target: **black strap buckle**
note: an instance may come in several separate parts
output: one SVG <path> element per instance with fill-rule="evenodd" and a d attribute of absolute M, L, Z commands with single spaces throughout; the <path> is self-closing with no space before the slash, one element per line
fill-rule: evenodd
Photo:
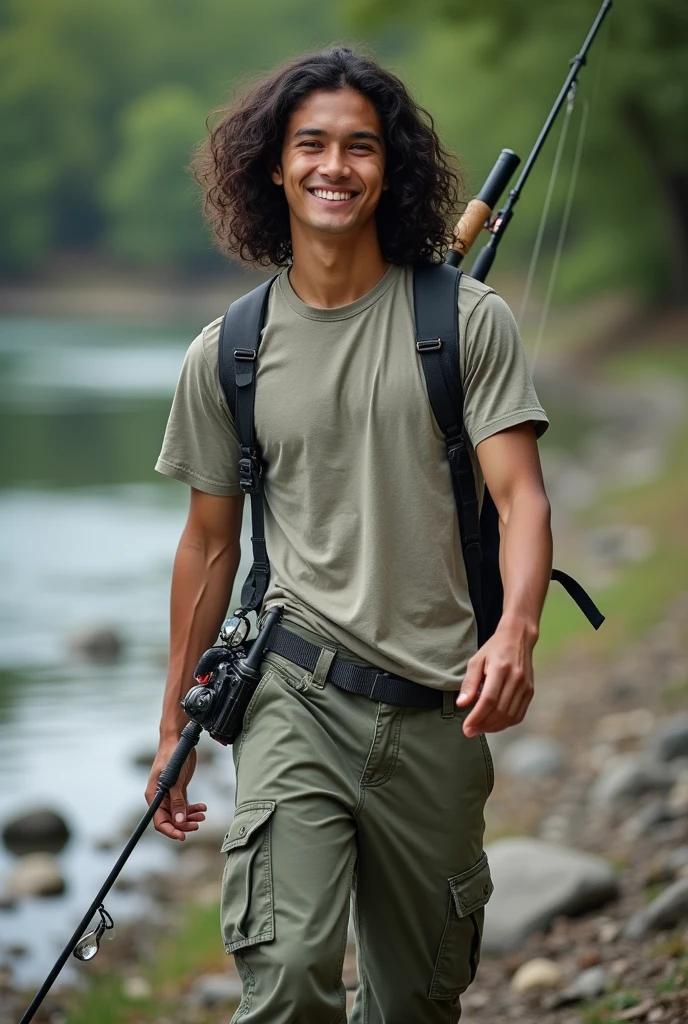
<path fill-rule="evenodd" d="M 244 349 L 238 348 L 233 351 L 234 358 L 238 360 L 251 361 L 255 361 L 257 357 L 257 352 L 253 349 Z"/>
<path fill-rule="evenodd" d="M 416 349 L 421 353 L 441 350 L 442 346 L 442 340 L 439 338 L 422 341 L 416 341 Z"/>
<path fill-rule="evenodd" d="M 238 464 L 239 472 L 239 484 L 242 492 L 250 494 L 257 492 L 259 488 L 260 478 L 259 470 L 253 457 L 246 455 L 240 459 Z"/>

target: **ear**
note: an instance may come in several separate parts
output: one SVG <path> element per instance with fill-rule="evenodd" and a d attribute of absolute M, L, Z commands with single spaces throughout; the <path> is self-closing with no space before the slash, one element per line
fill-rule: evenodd
<path fill-rule="evenodd" d="M 390 188 L 389 184 L 388 179 L 385 177 L 383 180 L 382 191 L 386 191 Z"/>
<path fill-rule="evenodd" d="M 274 183 L 279 186 L 284 184 L 281 166 L 278 163 L 271 173 L 271 178 Z"/>

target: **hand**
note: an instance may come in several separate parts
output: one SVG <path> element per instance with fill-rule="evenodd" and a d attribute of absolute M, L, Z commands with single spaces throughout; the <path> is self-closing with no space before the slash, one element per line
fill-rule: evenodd
<path fill-rule="evenodd" d="M 198 830 L 200 821 L 205 820 L 206 805 L 202 803 L 188 804 L 186 798 L 186 791 L 196 766 L 196 751 L 194 747 L 189 754 L 182 768 L 177 783 L 163 799 L 153 818 L 155 830 L 172 839 L 184 841 L 186 833 Z M 155 795 L 160 774 L 170 758 L 176 746 L 176 741 L 161 742 L 152 767 L 145 793 L 146 801 L 150 805 Z"/>
<path fill-rule="evenodd" d="M 469 661 L 466 675 L 456 702 L 458 707 L 462 709 L 477 698 L 477 702 L 463 722 L 463 732 L 469 738 L 481 732 L 497 732 L 522 722 L 534 693 L 532 657 L 534 642 L 523 629 L 500 625 L 495 633 L 477 652 Z"/>

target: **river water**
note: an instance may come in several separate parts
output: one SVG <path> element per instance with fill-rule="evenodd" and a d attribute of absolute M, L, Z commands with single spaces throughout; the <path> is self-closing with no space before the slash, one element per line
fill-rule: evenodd
<path fill-rule="evenodd" d="M 53 807 L 67 819 L 73 836 L 59 858 L 68 885 L 63 897 L 23 900 L 11 910 L 0 910 L 0 958 L 8 946 L 27 945 L 30 954 L 12 958 L 18 982 L 34 984 L 47 970 L 96 892 L 123 842 L 107 853 L 96 846 L 121 832 L 123 823 L 145 812 L 143 793 L 148 772 L 132 763 L 136 753 L 155 750 L 166 659 L 171 562 L 186 513 L 188 488 L 155 475 L 153 470 L 178 372 L 194 329 L 140 327 L 101 323 L 0 319 L 0 738 L 0 826 L 19 813 L 40 807 Z M 69 641 L 79 632 L 103 626 L 116 630 L 124 642 L 122 659 L 111 665 L 89 664 L 73 654 Z M 218 793 L 194 780 L 189 794 L 210 804 L 209 816 L 224 822 L 231 813 L 232 767 L 228 751 L 221 762 L 226 784 Z M 126 869 L 130 876 L 171 861 L 171 844 L 150 828 Z M 117 917 L 142 912 L 140 895 L 115 892 L 106 904 Z M 15 859 L 0 846 L 0 893 Z"/>
<path fill-rule="evenodd" d="M 194 327 L 132 326 L 123 323 L 0 318 L 0 745 L 0 826 L 19 813 L 50 806 L 67 818 L 73 836 L 59 858 L 68 887 L 61 897 L 23 900 L 11 910 L 0 910 L 0 959 L 11 957 L 17 982 L 33 985 L 42 979 L 106 875 L 122 845 L 122 826 L 143 813 L 147 770 L 132 763 L 136 753 L 155 751 L 167 649 L 169 580 L 175 547 L 184 521 L 188 497 L 186 486 L 157 476 L 153 470 L 178 372 Z M 231 815 L 233 779 L 229 751 L 215 757 L 215 775 L 197 771 L 189 797 L 209 803 L 209 824 L 225 825 Z M 77 632 L 102 626 L 113 628 L 123 639 L 123 657 L 111 666 L 88 664 L 74 655 L 69 641 Z M 149 829 L 125 870 L 130 877 L 172 862 L 171 843 Z M 115 917 L 145 912 L 140 893 L 114 892 L 106 903 Z M 0 846 L 0 894 L 15 860 Z M 578 419 L 565 410 L 560 420 L 571 437 L 580 436 Z M 250 547 L 245 536 L 239 580 L 243 579 Z M 28 946 L 26 956 L 6 954 L 11 946 Z M 114 850 L 100 850 L 101 841 L 115 838 Z"/>

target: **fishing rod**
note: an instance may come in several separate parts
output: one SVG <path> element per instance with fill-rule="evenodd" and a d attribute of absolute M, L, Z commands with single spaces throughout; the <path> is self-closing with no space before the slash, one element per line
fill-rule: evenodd
<path fill-rule="evenodd" d="M 494 208 L 521 159 L 510 149 L 503 149 L 478 196 L 470 202 L 454 229 L 452 241 L 444 261 L 453 266 L 458 266 L 470 250 L 484 226 L 492 237 L 480 251 L 470 271 L 470 277 L 484 282 L 493 264 L 499 244 L 513 216 L 514 209 L 539 154 L 561 109 L 576 86 L 580 70 L 586 64 L 588 52 L 605 18 L 613 4 L 613 0 L 604 0 L 580 50 L 570 62 L 570 71 L 539 134 L 514 187 L 510 190 L 507 202 L 490 221 Z"/>
<path fill-rule="evenodd" d="M 282 608 L 278 606 L 266 613 L 260 632 L 255 640 L 244 642 L 249 629 L 245 616 L 229 618 L 223 625 L 220 635 L 224 646 L 213 647 L 205 653 L 194 672 L 195 685 L 181 703 L 191 720 L 184 727 L 177 745 L 159 777 L 154 797 L 99 891 L 29 1006 L 18 1023 L 29 1024 L 72 953 L 81 961 L 91 961 L 98 952 L 101 938 L 114 924 L 112 917 L 105 909 L 103 902 L 164 798 L 177 782 L 182 768 L 192 750 L 198 742 L 204 727 L 222 743 L 234 742 L 246 705 L 258 683 L 261 660 L 271 629 L 281 616 Z M 85 928 L 97 912 L 100 916 L 96 927 L 84 935 Z M 219 722 L 218 730 L 212 727 Z"/>

